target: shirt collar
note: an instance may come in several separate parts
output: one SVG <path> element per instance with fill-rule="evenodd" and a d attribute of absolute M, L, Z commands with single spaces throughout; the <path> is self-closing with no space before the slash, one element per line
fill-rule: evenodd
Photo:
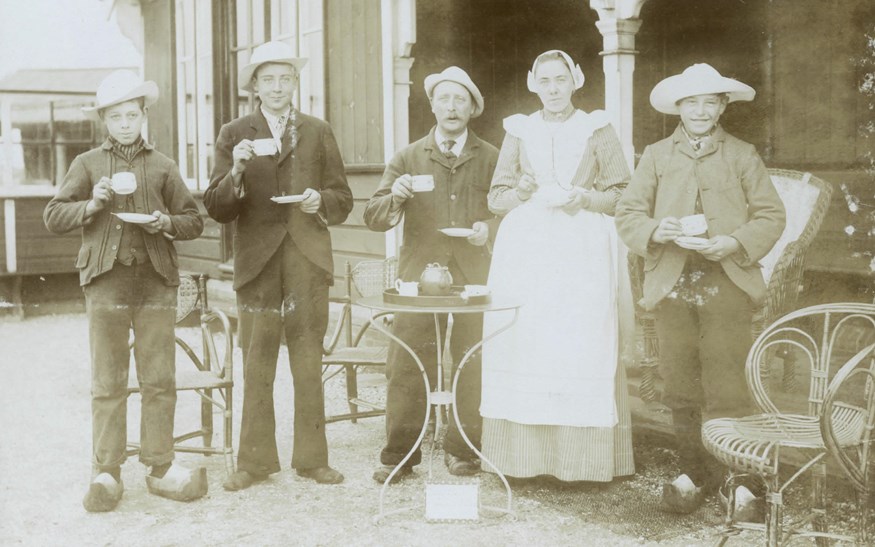
<path fill-rule="evenodd" d="M 261 112 L 267 121 L 269 126 L 272 128 L 274 128 L 281 116 L 284 117 L 287 122 L 291 112 L 291 106 L 280 116 L 274 115 L 265 110 L 263 106 L 260 107 Z"/>
<path fill-rule="evenodd" d="M 115 146 L 120 144 L 116 141 L 112 137 L 108 136 L 100 147 L 105 150 L 112 150 Z M 140 140 L 143 149 L 152 150 L 154 146 L 141 137 Z"/>
<path fill-rule="evenodd" d="M 458 158 L 460 156 L 468 137 L 468 129 L 466 128 L 463 133 L 454 139 L 455 143 L 451 150 Z M 440 130 L 436 126 L 435 131 L 435 140 L 439 150 L 443 151 L 442 145 L 447 139 L 441 134 Z"/>

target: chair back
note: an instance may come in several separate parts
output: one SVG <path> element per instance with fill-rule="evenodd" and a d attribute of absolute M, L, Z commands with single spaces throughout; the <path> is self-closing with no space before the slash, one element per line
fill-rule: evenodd
<path fill-rule="evenodd" d="M 180 275 L 180 284 L 177 288 L 177 292 L 176 323 L 179 323 L 191 314 L 198 306 L 200 295 L 199 276 L 191 275 Z"/>
<path fill-rule="evenodd" d="M 376 296 L 382 294 L 384 290 L 393 287 L 397 276 L 397 258 L 390 257 L 384 260 L 374 260 L 362 261 L 356 264 L 351 270 L 349 277 L 357 293 L 362 297 Z"/>
<path fill-rule="evenodd" d="M 761 412 L 773 414 L 785 413 L 776 402 L 780 402 L 777 395 L 770 396 L 771 391 L 764 383 L 770 376 L 771 360 L 778 356 L 800 362 L 800 375 L 807 375 L 809 386 L 805 415 L 816 417 L 821 415 L 828 388 L 833 378 L 845 363 L 861 350 L 875 341 L 875 304 L 861 303 L 838 303 L 812 306 L 785 315 L 766 328 L 755 341 L 748 355 L 746 366 L 747 383 Z M 803 372 L 807 364 L 807 373 Z M 782 401 L 786 404 L 794 401 Z"/>
<path fill-rule="evenodd" d="M 806 172 L 776 169 L 769 169 L 770 178 L 785 207 L 786 215 L 786 222 L 784 231 L 771 250 L 760 261 L 762 274 L 767 287 L 788 245 L 795 243 L 800 249 L 800 256 L 807 249 L 819 229 L 830 203 L 832 188 L 830 184 Z"/>

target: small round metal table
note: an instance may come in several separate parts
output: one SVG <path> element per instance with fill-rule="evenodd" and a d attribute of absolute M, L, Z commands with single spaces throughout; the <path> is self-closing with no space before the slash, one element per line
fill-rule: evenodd
<path fill-rule="evenodd" d="M 377 522 L 385 516 L 411 509 L 411 506 L 389 511 L 384 510 L 384 499 L 386 491 L 395 476 L 422 443 L 428 428 L 432 406 L 452 408 L 452 414 L 463 440 L 481 460 L 481 467 L 484 463 L 493 470 L 502 482 L 505 489 L 507 501 L 505 507 L 482 506 L 482 508 L 513 515 L 511 489 L 505 476 L 475 447 L 466 434 L 461 424 L 456 405 L 456 390 L 461 371 L 472 355 L 487 341 L 507 330 L 517 321 L 520 304 L 510 300 L 492 298 L 489 303 L 476 305 L 432 306 L 426 305 L 389 303 L 384 301 L 382 294 L 357 300 L 357 304 L 372 310 L 372 314 L 368 319 L 372 327 L 381 332 L 408 352 L 419 367 L 426 392 L 426 413 L 420 434 L 408 453 L 394 468 L 381 488 L 379 500 L 379 512 L 375 518 Z M 441 314 L 469 314 L 498 312 L 501 311 L 514 311 L 513 316 L 507 324 L 484 337 L 467 351 L 459 363 L 454 374 L 450 391 L 443 390 L 442 350 L 440 320 Z M 378 320 L 393 313 L 431 314 L 434 316 L 437 353 L 437 386 L 433 392 L 424 364 L 410 346 L 381 324 Z M 411 298 L 410 302 L 416 302 L 416 298 Z"/>

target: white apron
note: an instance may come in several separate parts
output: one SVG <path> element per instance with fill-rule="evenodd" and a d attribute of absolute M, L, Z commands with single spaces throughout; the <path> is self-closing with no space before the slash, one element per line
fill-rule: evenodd
<path fill-rule="evenodd" d="M 547 124 L 538 113 L 529 116 L 517 115 L 504 120 L 508 133 L 521 139 L 521 163 L 524 170 L 532 170 L 540 187 L 530 200 L 512 210 L 501 223 L 496 240 L 488 284 L 494 295 L 514 299 L 523 304 L 516 326 L 487 342 L 483 350 L 483 384 L 481 416 L 533 425 L 563 425 L 581 427 L 612 427 L 618 422 L 614 393 L 619 341 L 617 298 L 621 249 L 612 216 L 582 210 L 573 217 L 554 205 L 556 194 L 570 187 L 587 147 L 587 142 L 593 131 L 607 123 L 607 119 L 578 111 L 561 124 Z M 507 313 L 487 313 L 484 318 L 484 334 L 494 332 L 511 318 Z"/>

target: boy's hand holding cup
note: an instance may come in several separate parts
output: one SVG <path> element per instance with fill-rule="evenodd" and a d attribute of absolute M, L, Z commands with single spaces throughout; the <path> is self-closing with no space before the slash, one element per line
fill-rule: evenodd
<path fill-rule="evenodd" d="M 87 218 L 92 216 L 105 208 L 107 204 L 111 202 L 113 194 L 112 187 L 112 183 L 110 179 L 106 177 L 102 177 L 94 186 L 92 190 L 92 198 L 86 203 L 85 217 Z"/>

